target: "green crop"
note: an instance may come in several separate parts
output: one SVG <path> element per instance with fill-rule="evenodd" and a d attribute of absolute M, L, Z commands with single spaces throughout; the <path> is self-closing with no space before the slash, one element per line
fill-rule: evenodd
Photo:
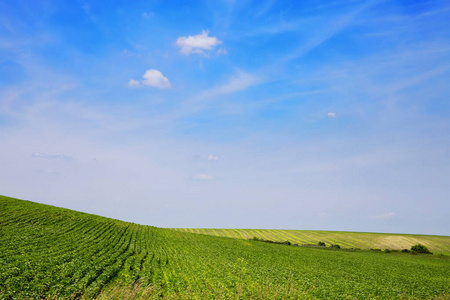
<path fill-rule="evenodd" d="M 447 298 L 450 287 L 450 261 L 445 256 L 361 251 L 352 252 L 321 247 L 312 248 L 291 246 L 223 237 L 210 236 L 140 225 L 16 199 L 0 196 L 0 299 L 50 299 L 54 298 L 75 299 L 132 299 L 136 298 L 205 299 L 297 299 L 319 298 L 332 299 L 360 299 Z M 337 240 L 332 243 L 343 244 Z"/>

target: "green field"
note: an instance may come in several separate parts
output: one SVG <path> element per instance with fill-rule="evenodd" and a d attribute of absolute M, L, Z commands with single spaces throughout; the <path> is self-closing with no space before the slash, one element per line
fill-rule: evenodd
<path fill-rule="evenodd" d="M 328 248 L 288 246 L 261 242 L 204 235 L 140 225 L 41 204 L 0 196 L 0 299 L 90 299 L 94 298 L 107 299 L 159 298 L 168 299 L 410 299 L 450 299 L 450 261 L 446 255 L 417 255 L 368 251 L 333 250 Z"/>
<path fill-rule="evenodd" d="M 321 231 L 303 230 L 279 230 L 245 229 L 205 229 L 175 228 L 179 231 L 242 239 L 250 239 L 254 237 L 281 242 L 286 241 L 302 245 L 313 244 L 315 245 L 321 241 L 327 244 L 337 244 L 344 248 L 375 249 L 388 249 L 395 250 L 408 249 L 415 244 L 420 243 L 428 247 L 432 252 L 450 255 L 450 237 L 446 236 L 419 235 L 405 234 L 366 233 L 352 232 Z"/>

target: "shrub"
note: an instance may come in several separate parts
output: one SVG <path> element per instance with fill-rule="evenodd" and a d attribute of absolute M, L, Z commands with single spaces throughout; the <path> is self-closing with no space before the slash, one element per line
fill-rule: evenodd
<path fill-rule="evenodd" d="M 411 251 L 408 249 L 402 249 L 401 252 L 405 253 L 409 253 Z"/>
<path fill-rule="evenodd" d="M 336 249 L 340 249 L 341 247 L 337 244 L 333 244 L 332 243 L 331 248 Z"/>
<path fill-rule="evenodd" d="M 291 243 L 290 241 L 286 241 L 281 244 L 288 245 L 289 245 L 290 247 Z"/>
<path fill-rule="evenodd" d="M 323 242 L 319 241 L 318 244 L 318 246 L 322 246 L 325 247 L 326 246 L 325 242 Z"/>
<path fill-rule="evenodd" d="M 420 244 L 413 245 L 411 248 L 411 253 L 415 254 L 420 253 L 428 254 L 432 254 L 433 253 L 429 251 L 427 247 L 419 243 Z"/>

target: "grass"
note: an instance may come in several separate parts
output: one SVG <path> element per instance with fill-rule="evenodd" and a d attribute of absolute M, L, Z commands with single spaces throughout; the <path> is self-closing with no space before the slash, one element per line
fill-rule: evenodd
<path fill-rule="evenodd" d="M 450 261 L 446 256 L 359 251 L 353 252 L 349 251 L 279 245 L 241 239 L 203 235 L 135 224 L 41 204 L 0 196 L 0 299 L 171 299 L 398 299 L 447 299 L 450 288 Z"/>
<path fill-rule="evenodd" d="M 280 242 L 287 241 L 301 245 L 312 244 L 316 245 L 320 242 L 324 242 L 328 245 L 333 244 L 337 244 L 344 248 L 375 249 L 389 249 L 393 250 L 410 249 L 411 246 L 419 243 L 425 245 L 432 253 L 439 254 L 450 255 L 450 236 L 422 235 L 404 234 L 369 233 L 355 232 L 322 231 L 304 230 L 288 230 L 234 229 L 203 229 L 181 228 L 175 228 L 175 230 L 183 232 L 189 232 L 209 235 L 242 239 L 250 239 L 254 237 Z"/>

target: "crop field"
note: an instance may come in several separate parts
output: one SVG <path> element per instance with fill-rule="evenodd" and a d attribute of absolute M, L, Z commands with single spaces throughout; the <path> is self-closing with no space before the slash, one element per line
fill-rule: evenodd
<path fill-rule="evenodd" d="M 368 233 L 350 232 L 323 231 L 301 230 L 281 230 L 247 229 L 203 229 L 181 228 L 175 228 L 179 231 L 226 237 L 242 239 L 250 239 L 254 237 L 281 242 L 286 241 L 302 245 L 312 244 L 316 245 L 320 241 L 329 244 L 337 244 L 344 248 L 375 249 L 389 249 L 394 250 L 409 249 L 412 245 L 420 243 L 428 247 L 432 252 L 450 255 L 450 236 L 444 236 L 421 235 L 403 234 Z"/>
<path fill-rule="evenodd" d="M 338 299 L 450 299 L 450 261 L 446 255 L 418 255 L 364 251 L 351 251 L 289 246 L 225 237 L 218 237 L 140 225 L 22 200 L 0 196 L 0 299 L 132 299 L 137 298 L 158 299 Z"/>

